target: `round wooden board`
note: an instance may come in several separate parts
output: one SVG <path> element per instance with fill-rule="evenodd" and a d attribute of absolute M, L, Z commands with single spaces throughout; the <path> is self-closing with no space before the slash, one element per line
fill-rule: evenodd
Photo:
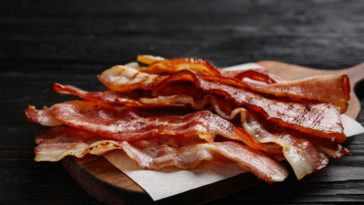
<path fill-rule="evenodd" d="M 62 162 L 65 168 L 74 180 L 90 195 L 103 202 L 110 204 L 127 204 L 152 203 L 153 201 L 140 186 L 131 180 L 124 174 L 102 157 L 88 156 L 81 159 L 70 157 L 65 158 Z M 175 201 L 187 203 L 201 203 L 213 200 L 244 189 L 259 182 L 256 177 L 249 173 L 245 173 L 235 177 L 218 182 L 165 199 L 158 201 L 161 204 L 169 204 Z M 331 71 L 307 68 L 300 66 L 274 61 L 261 61 L 257 63 L 271 72 L 283 76 L 287 79 L 297 79 L 314 75 L 333 72 Z M 344 72 L 348 74 L 350 78 L 352 92 L 348 110 L 345 114 L 355 119 L 360 112 L 360 103 L 353 90 L 355 86 L 360 80 L 364 79 L 364 63 L 351 68 L 338 70 L 334 72 Z"/>

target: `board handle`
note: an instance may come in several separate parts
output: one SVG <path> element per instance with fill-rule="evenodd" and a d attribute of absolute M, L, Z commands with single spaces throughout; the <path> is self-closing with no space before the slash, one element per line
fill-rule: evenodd
<path fill-rule="evenodd" d="M 354 87 L 359 81 L 364 80 L 364 62 L 362 63 L 347 69 L 345 71 L 349 76 L 352 87 Z"/>

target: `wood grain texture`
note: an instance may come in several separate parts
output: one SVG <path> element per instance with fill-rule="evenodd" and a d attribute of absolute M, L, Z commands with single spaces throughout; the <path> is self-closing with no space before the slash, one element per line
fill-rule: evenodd
<path fill-rule="evenodd" d="M 121 204 L 152 203 L 153 201 L 141 187 L 116 168 L 106 160 L 101 157 L 87 157 L 82 159 L 70 158 L 64 159 L 63 163 L 66 169 L 71 176 L 85 191 L 99 200 L 111 204 Z M 176 202 L 187 204 L 191 203 L 196 204 L 205 203 L 214 199 L 218 199 L 228 195 L 250 187 L 259 183 L 259 180 L 249 173 L 244 173 L 234 177 L 234 179 L 228 179 L 205 186 L 159 201 L 158 204 L 172 204 Z M 271 73 L 276 74 L 290 80 L 298 79 L 322 74 L 338 72 L 343 73 L 347 73 L 351 79 L 351 88 L 353 89 L 359 81 L 364 79 L 364 64 L 357 65 L 352 68 L 342 69 L 335 71 L 331 71 L 308 68 L 296 65 L 275 61 L 267 61 L 259 61 L 258 64 L 264 67 Z M 351 97 L 349 106 L 345 114 L 355 119 L 360 111 L 360 103 L 354 92 Z M 352 175 L 352 172 L 346 172 L 345 167 L 342 171 L 328 172 L 325 178 L 330 179 L 338 177 L 347 177 L 346 174 Z M 364 171 L 364 168 L 356 171 Z M 240 186 L 236 186 L 238 180 Z"/>
<path fill-rule="evenodd" d="M 95 199 L 87 195 L 67 174 L 60 163 L 35 163 L 33 159 L 34 133 L 41 128 L 24 122 L 23 109 L 29 104 L 40 106 L 53 104 L 71 98 L 54 94 L 50 88 L 53 82 L 69 83 L 87 89 L 101 89 L 94 76 L 102 70 L 112 65 L 133 60 L 137 54 L 148 53 L 169 57 L 188 56 L 205 58 L 222 67 L 245 62 L 252 62 L 264 59 L 276 60 L 310 67 L 330 70 L 349 67 L 358 64 L 364 60 L 364 2 L 360 0 L 322 0 L 294 1 L 266 0 L 252 1 L 248 0 L 174 1 L 163 0 L 159 1 L 138 0 L 134 1 L 122 1 L 72 0 L 58 1 L 2 0 L 0 8 L 0 129 L 1 133 L 0 156 L 0 172 L 2 179 L 0 186 L 0 204 L 100 204 Z M 348 141 L 348 148 L 353 152 L 353 156 L 331 162 L 327 169 L 298 183 L 291 177 L 284 183 L 274 186 L 262 184 L 213 202 L 210 204 L 250 204 L 266 202 L 275 203 L 320 203 L 351 202 L 364 203 L 364 181 L 363 177 L 364 157 L 364 135 L 359 135 Z M 358 83 L 356 90 L 363 109 L 364 95 L 363 83 Z M 360 111 L 357 121 L 364 123 L 364 112 Z"/>

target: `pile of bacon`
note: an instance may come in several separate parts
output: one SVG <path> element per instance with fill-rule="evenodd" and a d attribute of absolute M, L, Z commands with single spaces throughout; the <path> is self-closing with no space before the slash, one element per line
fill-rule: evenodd
<path fill-rule="evenodd" d="M 36 135 L 35 161 L 57 161 L 66 156 L 82 157 L 88 154 L 101 155 L 111 150 L 121 149 L 142 168 L 158 170 L 167 167 L 176 167 L 186 169 L 195 167 L 204 161 L 229 161 L 237 164 L 268 183 L 283 181 L 288 175 L 287 169 L 281 162 L 283 158 L 289 163 L 298 179 L 324 168 L 329 162 L 329 158 L 339 158 L 351 153 L 339 144 L 346 140 L 340 116 L 347 109 L 350 90 L 348 77 L 344 74 L 322 75 L 294 81 L 286 81 L 261 69 L 251 69 L 242 71 L 220 70 L 203 60 L 186 58 L 170 59 L 148 56 L 138 56 L 138 63 L 131 63 L 122 66 L 118 65 L 104 71 L 97 79 L 109 89 L 102 91 L 85 91 L 69 85 L 54 84 L 54 90 L 59 93 L 74 95 L 82 99 L 60 103 L 38 110 L 33 105 L 27 108 L 25 114 L 29 121 L 52 127 Z"/>

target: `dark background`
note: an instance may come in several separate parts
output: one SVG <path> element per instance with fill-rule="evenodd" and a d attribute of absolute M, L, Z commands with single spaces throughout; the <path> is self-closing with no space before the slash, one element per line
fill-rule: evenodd
<path fill-rule="evenodd" d="M 364 61 L 364 1 L 329 1 L 325 0 L 307 1 L 250 1 L 244 0 L 166 1 L 97 1 L 81 0 L 53 1 L 47 0 L 37 1 L 1 0 L 0 5 L 0 122 L 0 204 L 98 204 L 96 200 L 87 195 L 69 177 L 60 163 L 34 163 L 33 158 L 34 134 L 40 127 L 24 122 L 23 109 L 30 103 L 38 106 L 49 105 L 67 98 L 53 94 L 50 88 L 53 82 L 69 83 L 87 89 L 102 88 L 94 76 L 110 66 L 134 60 L 137 54 L 150 54 L 172 57 L 192 56 L 207 59 L 219 66 L 223 66 L 266 59 L 273 59 L 307 66 L 334 69 L 348 67 Z M 353 138 L 348 147 L 353 152 L 353 156 L 331 162 L 328 168 L 317 174 L 307 177 L 298 184 L 292 175 L 286 182 L 270 186 L 262 184 L 214 202 L 212 204 L 237 204 L 267 201 L 273 203 L 364 202 L 364 134 Z M 362 85 L 357 88 L 360 99 L 364 101 Z M 364 110 L 357 120 L 364 124 Z"/>

